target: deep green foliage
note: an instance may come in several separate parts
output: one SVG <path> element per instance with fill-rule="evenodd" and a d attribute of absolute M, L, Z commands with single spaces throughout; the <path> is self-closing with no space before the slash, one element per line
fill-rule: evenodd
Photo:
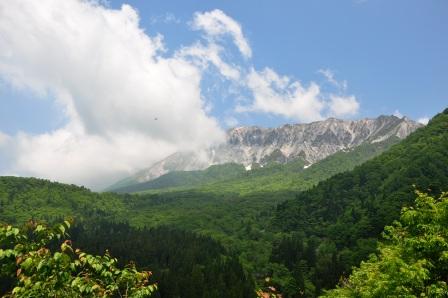
<path fill-rule="evenodd" d="M 0 200 L 7 202 L 0 211 L 0 220 L 15 223 L 22 223 L 30 218 L 56 222 L 67 216 L 73 217 L 86 224 L 76 226 L 71 233 L 75 241 L 89 252 L 101 254 L 107 249 L 124 261 L 135 261 L 140 268 L 155 270 L 157 280 L 161 284 L 160 293 L 165 293 L 163 297 L 177 297 L 181 291 L 184 297 L 197 297 L 198 290 L 208 294 L 212 297 L 221 297 L 216 293 L 227 293 L 227 287 L 234 297 L 250 297 L 255 293 L 254 286 L 241 267 L 238 258 L 229 254 L 222 246 L 208 237 L 164 228 L 140 231 L 120 223 L 130 221 L 135 225 L 142 227 L 150 223 L 150 214 L 145 214 L 145 206 L 149 205 L 147 200 L 154 200 L 156 205 L 161 204 L 157 196 L 140 197 L 107 193 L 98 194 L 84 188 L 31 178 L 0 177 Z M 199 285 L 193 284 L 194 279 L 205 278 Z M 194 258 L 195 256 L 204 257 L 202 261 Z M 163 263 L 160 259 L 169 256 Z"/>
<path fill-rule="evenodd" d="M 392 226 L 387 226 L 384 231 L 384 241 L 380 244 L 378 254 L 372 255 L 368 261 L 361 263 L 360 267 L 355 269 L 348 279 L 343 281 L 340 287 L 326 293 L 323 297 L 448 297 L 447 279 L 448 275 L 448 193 L 444 194 L 437 200 L 425 194 L 419 193 L 415 203 L 415 207 L 403 208 L 401 214 L 400 220 L 395 222 Z"/>
<path fill-rule="evenodd" d="M 31 219 L 45 220 L 49 222 L 55 222 L 67 217 L 74 217 L 80 220 L 84 218 L 94 218 L 98 217 L 116 220 L 123 218 L 126 211 L 126 207 L 125 200 L 121 197 L 111 193 L 95 193 L 83 187 L 58 183 L 40 179 L 32 178 L 8 177 L 0 177 L 0 221 L 12 224 L 22 224 Z"/>
<path fill-rule="evenodd" d="M 0 178 L 0 220 L 11 222 L 23 222 L 30 218 L 52 221 L 68 216 L 73 216 L 85 222 L 93 219 L 113 223 L 128 222 L 132 228 L 156 227 L 167 225 L 199 233 L 219 241 L 228 250 L 238 255 L 245 268 L 257 278 L 259 285 L 263 285 L 266 275 L 271 277 L 266 284 L 281 290 L 285 297 L 313 297 L 336 284 L 342 275 L 350 274 L 352 266 L 357 265 L 376 249 L 377 238 L 384 227 L 398 217 L 401 207 L 412 204 L 414 187 L 436 195 L 448 185 L 448 110 L 433 119 L 429 124 L 383 154 L 346 173 L 338 174 L 308 191 L 297 193 L 314 185 L 319 181 L 341 171 L 349 170 L 369 157 L 377 155 L 391 144 L 380 144 L 358 148 L 350 152 L 341 152 L 304 170 L 302 160 L 285 165 L 273 165 L 243 173 L 244 177 L 203 184 L 194 190 L 179 186 L 167 189 L 162 193 L 133 195 L 105 193 L 97 194 L 81 188 L 41 180 L 8 177 Z M 238 266 L 230 266 L 230 273 Z M 198 268 L 195 273 L 200 281 Z M 367 150 L 367 155 L 359 150 Z"/>
<path fill-rule="evenodd" d="M 119 195 L 112 193 L 95 193 L 81 187 L 50 182 L 34 178 L 0 177 L 0 220 L 10 223 L 22 223 L 31 218 L 52 222 L 71 216 L 81 220 L 89 218 L 105 218 L 112 222 L 130 221 L 131 225 L 141 227 L 156 226 L 169 224 L 210 236 L 218 240 L 227 247 L 240 253 L 240 258 L 246 269 L 258 276 L 263 276 L 266 271 L 273 239 L 277 237 L 270 229 L 270 220 L 276 204 L 293 197 L 296 189 L 305 189 L 316 183 L 318 179 L 328 177 L 335 172 L 346 170 L 383 151 L 397 140 L 388 142 L 361 146 L 349 152 L 340 152 L 312 166 L 304 171 L 303 167 L 304 163 L 300 160 L 283 165 L 276 164 L 246 172 L 243 168 L 244 176 L 237 179 L 206 184 L 196 190 L 172 191 L 161 194 Z M 211 177 L 219 177 L 223 173 L 241 170 L 238 165 L 223 165 L 208 169 L 207 173 L 215 172 Z"/>
<path fill-rule="evenodd" d="M 275 214 L 274 225 L 287 234 L 298 230 L 303 236 L 303 244 L 296 245 L 298 250 L 312 239 L 317 239 L 316 253 L 311 259 L 305 255 L 299 255 L 294 259 L 273 255 L 275 261 L 287 267 L 295 282 L 292 287 L 290 283 L 282 282 L 282 288 L 298 288 L 304 274 L 317 288 L 316 295 L 321 289 L 330 287 L 336 283 L 341 275 L 349 273 L 351 268 L 375 250 L 375 240 L 385 226 L 397 218 L 402 207 L 412 204 L 414 191 L 413 187 L 437 195 L 448 185 L 448 111 L 433 118 L 427 126 L 418 130 L 402 142 L 394 146 L 388 151 L 356 168 L 352 171 L 336 175 L 326 181 L 319 183 L 315 188 L 298 194 L 294 200 L 287 201 L 279 205 Z M 273 249 L 274 253 L 291 242 L 288 235 Z M 306 273 L 295 274 L 293 269 L 304 264 L 307 266 Z"/>
<path fill-rule="evenodd" d="M 113 258 L 107 253 L 103 256 L 96 256 L 85 253 L 78 249 L 73 249 L 71 240 L 60 241 L 65 237 L 70 226 L 70 222 L 66 221 L 52 229 L 40 224 L 31 221 L 21 229 L 8 225 L 0 225 L 0 268 L 1 288 L 2 292 L 7 292 L 5 297 L 121 297 L 150 297 L 154 292 L 157 286 L 149 284 L 150 271 L 138 272 L 133 264 L 121 269 L 117 268 L 117 260 Z M 54 247 L 55 242 L 60 244 L 60 249 L 49 249 L 52 243 Z"/>
<path fill-rule="evenodd" d="M 241 176 L 245 171 L 244 167 L 238 164 L 228 163 L 230 164 L 214 165 L 204 170 L 188 171 L 179 171 L 171 172 L 151 181 L 115 188 L 110 188 L 107 190 L 119 193 L 126 193 L 139 192 L 152 189 L 179 188 L 193 188 L 204 184 L 237 178 Z"/>
<path fill-rule="evenodd" d="M 161 227 L 153 229 L 135 229 L 126 224 L 115 224 L 99 220 L 91 224 L 76 225 L 70 232 L 73 242 L 84 250 L 94 253 L 101 253 L 107 249 L 110 253 L 124 264 L 131 262 L 135 263 L 140 270 L 151 270 L 154 274 L 154 278 L 158 283 L 158 292 L 155 297 L 183 297 L 187 298 L 206 297 L 255 297 L 254 284 L 244 271 L 236 256 L 231 254 L 218 243 L 209 237 L 201 236 L 186 231 L 165 227 Z"/>

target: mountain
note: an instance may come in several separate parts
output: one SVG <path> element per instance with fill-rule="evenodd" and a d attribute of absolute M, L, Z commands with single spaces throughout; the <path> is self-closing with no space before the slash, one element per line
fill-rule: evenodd
<path fill-rule="evenodd" d="M 354 148 L 339 151 L 311 165 L 306 165 L 302 159 L 296 159 L 284 164 L 272 163 L 262 167 L 254 167 L 248 172 L 243 165 L 232 163 L 211 166 L 205 170 L 185 171 L 176 171 L 170 172 L 150 181 L 129 185 L 114 189 L 113 191 L 119 193 L 182 191 L 199 188 L 204 191 L 213 192 L 217 190 L 242 194 L 278 191 L 304 190 L 338 173 L 345 172 L 382 153 L 401 140 L 395 136 L 380 142 L 370 143 L 366 142 Z"/>
<path fill-rule="evenodd" d="M 339 151 L 352 149 L 366 142 L 371 143 L 381 142 L 393 136 L 403 139 L 422 125 L 406 118 L 400 118 L 393 116 L 380 116 L 374 119 L 364 119 L 355 121 L 341 120 L 333 118 L 307 124 L 288 124 L 277 128 L 245 127 L 239 127 L 228 130 L 225 143 L 203 150 L 195 152 L 178 152 L 156 163 L 150 167 L 140 171 L 134 175 L 118 182 L 106 189 L 110 191 L 131 185 L 150 181 L 167 173 L 175 171 L 188 171 L 205 169 L 212 165 L 230 163 L 243 164 L 248 170 L 255 164 L 265 166 L 274 163 L 282 164 L 298 159 L 302 159 L 307 166 Z"/>

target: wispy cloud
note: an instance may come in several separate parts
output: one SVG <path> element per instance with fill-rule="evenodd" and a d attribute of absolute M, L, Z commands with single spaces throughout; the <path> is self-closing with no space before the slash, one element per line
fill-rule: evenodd
<path fill-rule="evenodd" d="M 343 92 L 345 92 L 347 90 L 348 86 L 348 84 L 346 80 L 340 81 L 336 80 L 335 75 L 333 71 L 329 69 L 321 69 L 317 72 L 323 75 L 329 83 L 341 90 Z"/>
<path fill-rule="evenodd" d="M 159 23 L 170 24 L 179 24 L 181 23 L 181 19 L 177 18 L 173 13 L 168 12 L 162 15 L 152 16 L 150 18 L 150 23 L 153 24 Z"/>
<path fill-rule="evenodd" d="M 228 34 L 232 37 L 239 50 L 245 58 L 250 58 L 252 55 L 252 50 L 248 42 L 243 33 L 241 25 L 222 11 L 218 9 L 208 12 L 200 13 L 196 13 L 193 20 L 192 24 L 192 28 L 196 30 L 201 30 L 206 33 L 207 37 L 212 38 L 218 37 L 223 35 Z"/>

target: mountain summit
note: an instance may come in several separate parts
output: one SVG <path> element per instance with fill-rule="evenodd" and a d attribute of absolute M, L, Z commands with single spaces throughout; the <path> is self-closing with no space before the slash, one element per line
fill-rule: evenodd
<path fill-rule="evenodd" d="M 226 142 L 197 152 L 177 152 L 128 178 L 118 182 L 108 189 L 113 189 L 132 184 L 146 182 L 172 171 L 181 171 L 200 170 L 216 164 L 233 163 L 243 164 L 248 170 L 255 164 L 262 166 L 271 163 L 285 163 L 299 158 L 309 165 L 321 160 L 330 155 L 342 150 L 349 150 L 366 142 L 372 143 L 381 142 L 393 137 L 403 139 L 422 125 L 405 117 L 401 118 L 394 116 L 380 116 L 376 118 L 351 121 L 332 118 L 307 124 L 288 124 L 275 128 L 264 128 L 255 126 L 231 128 L 227 131 Z"/>

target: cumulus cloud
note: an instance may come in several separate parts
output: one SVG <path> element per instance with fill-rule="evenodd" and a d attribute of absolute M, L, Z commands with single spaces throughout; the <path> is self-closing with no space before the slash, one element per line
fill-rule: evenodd
<path fill-rule="evenodd" d="M 358 111 L 360 106 L 358 101 L 356 100 L 355 96 L 344 96 L 330 95 L 330 103 L 329 101 L 330 114 L 335 116 L 338 117 L 355 115 Z"/>
<path fill-rule="evenodd" d="M 27 88 L 41 96 L 51 97 L 61 105 L 68 124 L 55 131 L 35 136 L 23 133 L 14 137 L 16 152 L 14 168 L 17 172 L 70 182 L 99 186 L 101 181 L 109 181 L 119 173 L 129 172 L 142 164 L 146 165 L 180 148 L 191 148 L 219 140 L 223 135 L 216 120 L 205 113 L 200 87 L 201 71 L 196 65 L 181 57 L 162 58 L 163 42 L 161 36 L 148 36 L 139 26 L 139 14 L 131 7 L 125 4 L 118 10 L 110 9 L 90 1 L 26 0 L 0 2 L 0 74 L 2 78 L 18 88 Z"/>
<path fill-rule="evenodd" d="M 245 58 L 250 58 L 252 55 L 252 51 L 246 38 L 244 37 L 242 29 L 240 24 L 220 10 L 216 9 L 209 12 L 200 13 L 196 13 L 194 19 L 192 23 L 192 28 L 196 30 L 200 30 L 204 31 L 209 38 L 216 38 L 226 34 L 229 34 L 233 39 L 239 50 Z"/>
<path fill-rule="evenodd" d="M 291 82 L 289 78 L 285 76 L 279 76 L 276 72 L 269 68 L 265 68 L 263 71 L 259 72 L 252 70 L 248 76 L 247 85 L 252 91 L 254 96 L 254 100 L 252 104 L 248 106 L 237 106 L 237 112 L 255 111 L 280 115 L 306 122 L 321 119 L 320 111 L 323 109 L 324 103 L 318 98 L 320 91 L 319 86 L 313 83 L 307 88 L 303 86 L 297 81 Z"/>
<path fill-rule="evenodd" d="M 253 93 L 254 99 L 252 103 L 248 105 L 239 105 L 236 109 L 237 112 L 249 112 L 247 111 L 268 113 L 282 116 L 296 120 L 300 122 L 307 122 L 320 120 L 328 116 L 347 116 L 356 114 L 359 108 L 359 104 L 354 96 L 339 96 L 332 94 L 325 96 L 321 91 L 319 85 L 313 82 L 306 87 L 299 81 L 293 80 L 287 76 L 280 76 L 273 70 L 266 67 L 263 71 L 259 72 L 252 70 L 248 76 L 247 81 L 247 86 Z"/>
<path fill-rule="evenodd" d="M 416 121 L 424 125 L 427 125 L 430 119 L 428 118 L 430 117 L 422 117 L 420 118 Z"/>

